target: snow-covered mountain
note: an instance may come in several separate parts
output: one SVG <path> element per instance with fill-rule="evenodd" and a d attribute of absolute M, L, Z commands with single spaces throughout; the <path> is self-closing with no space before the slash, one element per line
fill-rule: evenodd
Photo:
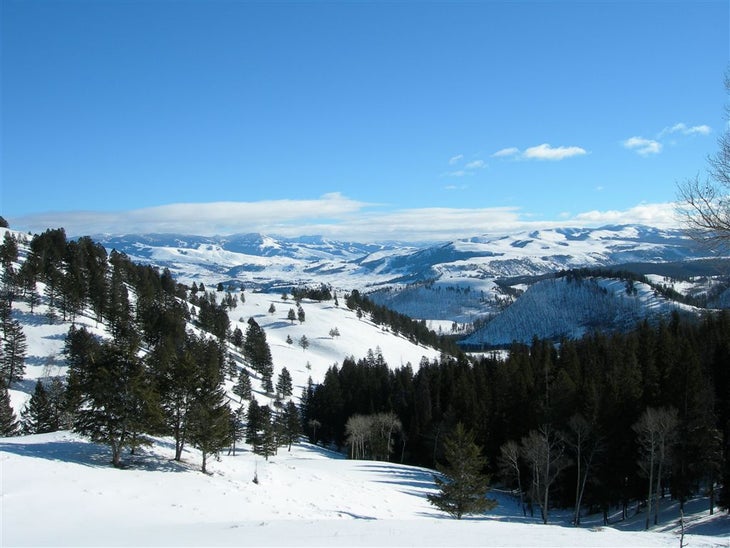
<path fill-rule="evenodd" d="M 666 265 L 700 264 L 699 259 L 715 258 L 680 231 L 637 225 L 623 225 L 598 228 L 557 228 L 498 235 L 483 235 L 435 245 L 339 242 L 316 237 L 289 239 L 250 234 L 214 238 L 179 235 L 129 235 L 121 237 L 97 237 L 104 246 L 124 252 L 134 260 L 168 268 L 183 282 L 227 283 L 231 281 L 268 290 L 303 284 L 327 284 L 344 290 L 359 289 L 368 293 L 373 300 L 414 318 L 432 321 L 432 327 L 463 331 L 469 324 L 499 315 L 540 277 L 568 269 L 606 267 L 630 264 L 648 274 L 662 274 Z M 553 302 L 531 299 L 536 312 L 523 305 L 507 315 L 497 337 L 494 325 L 487 339 L 530 340 L 534 334 L 582 333 L 591 325 L 609 326 L 607 317 L 580 320 L 581 314 L 569 315 L 559 327 L 542 324 L 536 332 L 526 323 L 512 319 L 520 313 L 533 317 L 545 316 L 538 308 L 555 306 Z M 634 312 L 617 323 L 622 323 L 658 310 L 664 312 L 670 305 L 655 308 L 650 300 L 634 299 Z M 580 299 L 574 294 L 569 297 L 580 308 Z M 623 304 L 615 303 L 604 309 L 623 308 Z M 525 330 L 505 331 L 507 325 Z"/>
<path fill-rule="evenodd" d="M 169 268 L 182 281 L 214 277 L 224 281 L 234 280 L 265 287 L 303 283 L 326 283 L 336 287 L 361 289 L 428 281 L 437 281 L 474 286 L 487 279 L 541 274 L 577 267 L 614 265 L 632 262 L 661 262 L 680 261 L 707 257 L 708 253 L 678 230 L 664 230 L 635 224 L 594 229 L 562 228 L 493 236 L 477 236 L 436 245 L 418 246 L 412 244 L 339 242 L 316 237 L 289 239 L 252 234 L 221 237 L 206 237 L 183 235 L 152 235 L 94 236 L 105 247 L 124 252 L 134 260 Z"/>

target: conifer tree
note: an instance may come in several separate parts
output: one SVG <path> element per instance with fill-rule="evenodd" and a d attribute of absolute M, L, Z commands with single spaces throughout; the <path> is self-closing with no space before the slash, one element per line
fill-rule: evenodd
<path fill-rule="evenodd" d="M 287 315 L 287 319 L 293 324 L 296 319 L 296 313 L 294 309 L 292 308 L 290 308 Z"/>
<path fill-rule="evenodd" d="M 290 400 L 287 403 L 284 409 L 282 421 L 282 437 L 284 444 L 288 446 L 288 451 L 291 451 L 292 443 L 298 438 L 302 431 L 301 424 L 301 417 L 298 409 L 295 403 Z"/>
<path fill-rule="evenodd" d="M 244 368 L 240 373 L 239 378 L 237 384 L 233 388 L 233 393 L 243 400 L 250 400 L 252 396 L 252 390 L 250 378 L 248 373 Z"/>
<path fill-rule="evenodd" d="M 188 426 L 189 435 L 191 444 L 200 450 L 202 454 L 201 472 L 207 473 L 207 458 L 212 454 L 216 453 L 228 445 L 231 441 L 232 430 L 230 425 L 232 412 L 225 399 L 225 394 L 216 377 L 207 378 L 196 396 L 190 414 Z"/>
<path fill-rule="evenodd" d="M 283 397 L 288 397 L 292 395 L 292 379 L 291 375 L 286 367 L 283 367 L 278 377 L 276 387 L 276 393 Z"/>
<path fill-rule="evenodd" d="M 113 343 L 95 341 L 82 329 L 77 331 L 72 328 L 67 339 L 66 349 L 69 366 L 68 386 L 69 400 L 74 403 L 75 411 L 73 430 L 82 435 L 89 437 L 92 441 L 109 445 L 112 453 L 112 464 L 116 467 L 121 467 L 121 453 L 124 447 L 133 447 L 141 442 L 141 433 L 149 431 L 159 417 L 156 400 L 142 362 L 137 356 L 136 349 L 122 348 Z"/>
<path fill-rule="evenodd" d="M 10 404 L 10 400 L 7 388 L 0 385 L 0 437 L 7 437 L 15 435 L 18 430 L 18 426 L 15 414 Z"/>
<path fill-rule="evenodd" d="M 249 404 L 246 417 L 247 419 L 245 441 L 253 447 L 256 447 L 259 443 L 260 431 L 262 428 L 262 415 L 260 411 L 260 407 L 256 399 L 252 399 Z"/>
<path fill-rule="evenodd" d="M 42 382 L 37 380 L 33 393 L 25 409 L 21 414 L 22 428 L 25 433 L 32 434 L 38 434 L 52 432 L 57 430 L 57 418 Z"/>
<path fill-rule="evenodd" d="M 19 322 L 13 319 L 3 323 L 3 327 L 4 341 L 2 345 L 2 352 L 0 355 L 0 378 L 5 387 L 9 388 L 12 383 L 22 380 L 25 372 L 25 360 L 27 348 L 26 337 Z"/>
<path fill-rule="evenodd" d="M 484 475 L 482 471 L 486 464 L 479 448 L 474 441 L 474 436 L 464 428 L 463 424 L 459 423 L 453 433 L 444 440 L 444 454 L 447 464 L 437 467 L 443 476 L 433 476 L 440 491 L 438 494 L 428 496 L 428 500 L 432 505 L 458 519 L 464 515 L 482 513 L 494 508 L 497 504 L 495 500 L 486 498 L 486 494 L 488 490 L 488 477 Z"/>
<path fill-rule="evenodd" d="M 243 349 L 244 356 L 254 370 L 263 376 L 269 367 L 273 367 L 273 363 L 270 349 L 266 339 L 266 333 L 253 318 L 249 318 Z"/>

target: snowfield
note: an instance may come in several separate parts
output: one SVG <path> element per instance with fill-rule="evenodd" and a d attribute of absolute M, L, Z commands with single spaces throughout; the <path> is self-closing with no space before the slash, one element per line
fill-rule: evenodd
<path fill-rule="evenodd" d="M 234 456 L 222 454 L 219 461 L 210 462 L 210 475 L 197 472 L 201 458 L 194 448 L 185 452 L 183 464 L 171 460 L 175 450 L 165 438 L 136 455 L 125 455 L 127 469 L 115 469 L 109 465 L 109 451 L 65 431 L 50 434 L 0 439 L 0 469 L 2 473 L 2 546 L 451 546 L 597 546 L 679 546 L 675 519 L 671 518 L 670 532 L 637 532 L 597 526 L 587 519 L 585 528 L 537 524 L 537 518 L 522 518 L 514 501 L 507 495 L 496 493 L 500 505 L 489 515 L 456 521 L 430 507 L 425 496 L 434 489 L 431 473 L 426 469 L 374 461 L 345 460 L 338 454 L 306 444 L 294 445 L 290 454 L 285 448 L 267 462 L 245 448 Z M 726 513 L 709 517 L 696 514 L 696 528 L 704 534 L 687 534 L 684 544 L 693 548 L 730 547 L 730 520 Z"/>

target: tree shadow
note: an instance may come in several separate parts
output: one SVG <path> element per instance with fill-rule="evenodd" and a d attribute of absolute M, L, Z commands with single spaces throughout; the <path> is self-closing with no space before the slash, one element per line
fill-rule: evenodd
<path fill-rule="evenodd" d="M 79 440 L 63 440 L 35 443 L 24 443 L 0 442 L 0 451 L 15 455 L 52 461 L 65 462 L 89 467 L 100 468 L 111 467 L 111 451 L 103 446 L 96 444 Z M 186 472 L 194 469 L 192 465 L 175 461 L 155 454 L 141 452 L 134 455 L 127 453 L 123 456 L 121 468 L 131 468 L 144 471 L 179 472 Z"/>

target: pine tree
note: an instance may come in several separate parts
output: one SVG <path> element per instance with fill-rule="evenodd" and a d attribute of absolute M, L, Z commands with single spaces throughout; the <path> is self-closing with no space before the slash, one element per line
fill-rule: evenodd
<path fill-rule="evenodd" d="M 305 322 L 305 313 L 301 305 L 298 305 L 297 310 L 297 317 L 300 324 Z"/>
<path fill-rule="evenodd" d="M 273 367 L 273 363 L 270 349 L 266 339 L 266 333 L 252 317 L 248 321 L 248 326 L 243 347 L 243 352 L 244 356 L 254 370 L 263 376 L 269 368 Z"/>
<path fill-rule="evenodd" d="M 225 399 L 225 394 L 222 388 L 215 379 L 209 379 L 196 396 L 190 414 L 188 426 L 189 438 L 192 445 L 200 450 L 202 454 L 201 472 L 207 473 L 207 459 L 209 455 L 216 453 L 228 445 L 231 441 L 231 418 L 232 412 Z"/>
<path fill-rule="evenodd" d="M 0 437 L 7 437 L 15 435 L 18 429 L 18 426 L 15 414 L 10 404 L 10 400 L 7 388 L 3 386 L 0 386 Z"/>
<path fill-rule="evenodd" d="M 293 324 L 296 319 L 296 313 L 294 309 L 292 308 L 290 308 L 287 315 L 287 319 Z"/>
<path fill-rule="evenodd" d="M 307 348 L 308 348 L 310 343 L 306 335 L 302 335 L 299 341 L 299 344 L 305 352 Z"/>
<path fill-rule="evenodd" d="M 288 451 L 291 451 L 292 443 L 298 438 L 302 431 L 301 424 L 301 417 L 298 409 L 295 403 L 290 400 L 286 405 L 284 409 L 282 421 L 282 437 L 283 441 L 288 447 Z"/>
<path fill-rule="evenodd" d="M 123 448 L 139 445 L 142 433 L 150 430 L 159 416 L 156 398 L 142 362 L 137 356 L 136 349 L 122 348 L 112 343 L 95 341 L 82 330 L 71 329 L 66 347 L 69 365 L 68 387 L 69 399 L 75 406 L 73 430 L 82 435 L 89 437 L 92 441 L 109 445 L 112 453 L 112 464 L 116 467 L 121 467 L 121 453 Z"/>
<path fill-rule="evenodd" d="M 274 303 L 272 302 L 269 307 L 268 312 L 269 314 L 273 314 L 277 311 L 276 310 Z"/>
<path fill-rule="evenodd" d="M 252 390 L 250 378 L 248 373 L 245 369 L 240 372 L 239 378 L 237 384 L 233 388 L 233 393 L 243 400 L 250 400 L 252 396 Z"/>
<path fill-rule="evenodd" d="M 245 409 L 243 405 L 240 405 L 235 411 L 231 410 L 229 421 L 229 435 L 231 446 L 227 455 L 231 455 L 235 456 L 236 452 L 236 444 L 245 438 Z"/>
<path fill-rule="evenodd" d="M 443 476 L 433 476 L 440 491 L 438 494 L 428 496 L 428 500 L 432 505 L 458 519 L 467 514 L 477 514 L 493 509 L 497 504 L 495 500 L 486 498 L 486 494 L 488 490 L 488 477 L 481 473 L 487 462 L 482 456 L 479 448 L 474 441 L 474 435 L 466 430 L 460 422 L 453 433 L 444 440 L 444 454 L 448 464 L 437 468 Z"/>
<path fill-rule="evenodd" d="M 283 367 L 278 377 L 276 388 L 276 392 L 283 397 L 288 397 L 292 395 L 292 379 L 291 375 L 286 367 Z"/>
<path fill-rule="evenodd" d="M 246 424 L 245 439 L 247 443 L 254 447 L 259 443 L 259 433 L 262 427 L 261 424 L 261 416 L 260 407 L 256 399 L 252 399 L 249 404 L 246 416 L 247 423 Z"/>
<path fill-rule="evenodd" d="M 9 388 L 12 383 L 22 380 L 25 372 L 25 359 L 27 348 L 26 337 L 20 324 L 17 320 L 11 320 L 3 324 L 4 340 L 0 357 L 0 378 L 5 386 Z"/>
<path fill-rule="evenodd" d="M 57 430 L 57 418 L 52 408 L 46 391 L 42 382 L 38 380 L 35 386 L 34 391 L 26 407 L 21 415 L 22 424 L 22 428 L 25 433 L 32 434 L 38 434 L 51 432 Z"/>

